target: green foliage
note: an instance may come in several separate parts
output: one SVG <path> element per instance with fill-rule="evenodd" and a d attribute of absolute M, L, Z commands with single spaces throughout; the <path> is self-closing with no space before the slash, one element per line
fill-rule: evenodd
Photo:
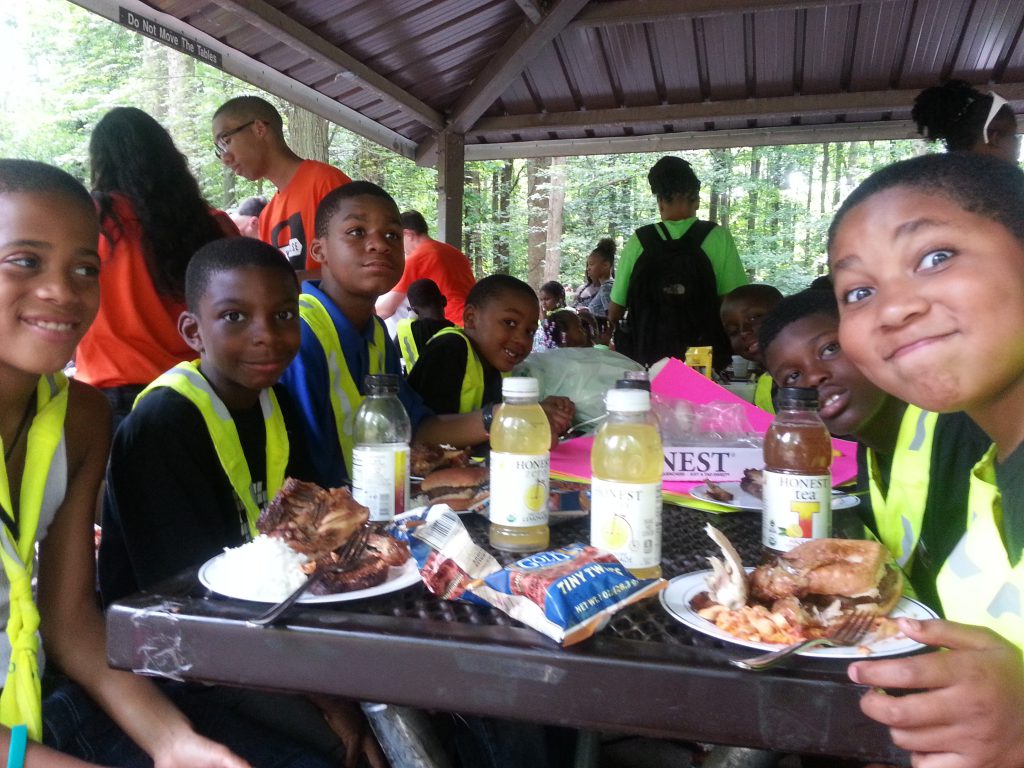
<path fill-rule="evenodd" d="M 58 164 L 88 183 L 88 139 L 93 126 L 112 106 L 135 105 L 149 112 L 169 129 L 212 205 L 228 209 L 252 194 L 273 194 L 270 186 L 233 177 L 213 155 L 209 121 L 217 106 L 232 96 L 260 92 L 287 114 L 286 104 L 232 77 L 138 35 L 63 0 L 36 0 L 0 8 L 0 64 L 7 74 L 0 86 L 0 155 L 34 158 Z M 801 289 L 825 269 L 824 238 L 834 208 L 856 184 L 877 167 L 922 151 L 921 142 L 881 142 L 726 149 L 677 153 L 689 159 L 703 183 L 701 217 L 711 215 L 730 228 L 752 281 L 773 283 L 787 293 Z M 582 283 L 586 258 L 600 237 L 613 236 L 622 247 L 637 226 L 657 219 L 657 206 L 647 184 L 646 172 L 659 155 L 580 156 L 564 160 L 566 189 L 561 247 L 561 279 L 571 287 Z M 503 270 L 524 278 L 527 271 L 527 161 L 468 162 L 463 225 L 465 249 L 481 275 Z M 328 159 L 352 177 L 372 180 L 392 192 L 401 209 L 419 209 L 436 233 L 437 200 L 436 173 L 341 128 L 333 128 Z M 546 192 L 547 177 L 534 180 L 539 193 Z"/>

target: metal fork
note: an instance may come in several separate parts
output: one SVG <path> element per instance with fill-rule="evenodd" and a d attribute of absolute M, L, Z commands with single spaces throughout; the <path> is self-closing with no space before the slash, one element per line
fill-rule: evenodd
<path fill-rule="evenodd" d="M 816 646 L 835 647 L 850 646 L 859 643 L 872 627 L 877 614 L 871 609 L 858 608 L 847 616 L 828 636 L 798 642 L 778 650 L 746 659 L 729 659 L 732 664 L 744 669 L 758 671 L 770 668 L 799 651 Z"/>
<path fill-rule="evenodd" d="M 302 584 L 283 600 L 264 613 L 246 622 L 251 625 L 265 627 L 273 625 L 295 602 L 313 586 L 323 580 L 328 574 L 344 572 L 353 568 L 362 557 L 374 528 L 371 523 L 364 523 L 349 539 L 338 553 L 338 561 L 327 568 L 317 568 Z"/>

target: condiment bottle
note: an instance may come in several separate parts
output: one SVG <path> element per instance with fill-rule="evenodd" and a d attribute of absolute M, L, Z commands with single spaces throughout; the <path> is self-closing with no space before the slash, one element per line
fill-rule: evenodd
<path fill-rule="evenodd" d="M 591 489 L 591 545 L 612 552 L 637 578 L 661 578 L 662 490 L 661 482 L 664 459 L 661 439 L 655 422 L 650 419 L 650 393 L 641 388 L 616 388 L 608 392 L 606 398 L 607 418 L 597 432 L 591 455 L 592 482 Z"/>
<path fill-rule="evenodd" d="M 407 412 L 398 397 L 399 377 L 393 374 L 368 375 L 365 381 L 366 395 L 356 412 L 354 423 L 353 476 L 352 481 L 354 499 L 370 509 L 370 521 L 388 521 L 404 511 L 409 494 L 409 477 L 411 425 Z"/>
<path fill-rule="evenodd" d="M 764 473 L 762 542 L 764 547 L 776 553 L 785 552 L 810 539 L 830 537 L 831 533 L 831 501 L 832 493 L 830 469 L 832 458 L 831 436 L 818 414 L 818 394 L 815 388 L 784 387 L 778 391 L 776 416 L 764 439 Z"/>
<path fill-rule="evenodd" d="M 549 543 L 548 506 L 550 480 L 549 473 L 551 432 L 547 417 L 538 403 L 539 387 L 537 379 L 525 377 L 509 377 L 503 380 L 503 404 L 495 409 L 490 434 L 490 497 L 489 510 L 490 522 L 489 537 L 491 546 L 500 550 L 515 552 L 532 552 L 546 549 Z"/>

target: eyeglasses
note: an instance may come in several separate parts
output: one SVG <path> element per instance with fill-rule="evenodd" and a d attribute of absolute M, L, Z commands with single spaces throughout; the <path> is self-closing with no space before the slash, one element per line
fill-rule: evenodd
<path fill-rule="evenodd" d="M 215 139 L 214 146 L 214 151 L 217 158 L 221 158 L 225 153 L 229 151 L 230 145 L 230 139 L 237 134 L 251 126 L 259 120 L 253 119 L 233 129 L 223 132 Z"/>

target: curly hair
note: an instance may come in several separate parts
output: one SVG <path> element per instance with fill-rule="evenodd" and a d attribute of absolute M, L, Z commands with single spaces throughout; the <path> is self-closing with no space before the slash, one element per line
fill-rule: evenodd
<path fill-rule="evenodd" d="M 920 134 L 930 141 L 942 140 L 948 151 L 963 151 L 972 149 L 976 144 L 985 140 L 983 133 L 985 121 L 993 100 L 993 96 L 981 92 L 965 81 L 955 79 L 926 89 L 917 95 L 911 113 Z M 1009 105 L 1003 105 L 996 115 L 1013 119 L 1013 112 Z"/>
<path fill-rule="evenodd" d="M 665 156 L 658 160 L 650 170 L 648 174 L 648 179 L 652 193 L 662 200 L 669 201 L 680 195 L 689 198 L 695 198 L 699 196 L 701 183 L 689 162 L 676 156 Z"/>
<path fill-rule="evenodd" d="M 199 247 L 224 235 L 188 166 L 186 159 L 178 150 L 168 132 L 147 113 L 131 106 L 111 109 L 96 125 L 89 142 L 92 187 L 104 233 L 111 222 L 116 232 L 123 231 L 123 224 L 114 211 L 114 194 L 121 194 L 129 200 L 141 226 L 143 255 L 150 276 L 159 294 L 176 299 L 183 299 L 185 272 L 189 261 Z"/>
<path fill-rule="evenodd" d="M 764 319 L 758 333 L 758 342 L 761 353 L 766 354 L 767 350 L 785 328 L 806 317 L 820 315 L 839 321 L 839 310 L 836 298 L 831 289 L 809 288 L 782 299 Z"/>

